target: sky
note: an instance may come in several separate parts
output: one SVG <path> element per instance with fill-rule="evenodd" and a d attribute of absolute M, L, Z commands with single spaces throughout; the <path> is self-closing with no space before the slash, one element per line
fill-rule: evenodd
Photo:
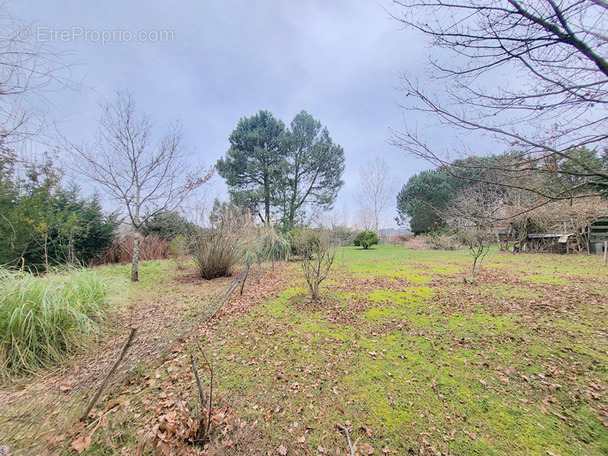
<path fill-rule="evenodd" d="M 350 225 L 355 222 L 357 210 L 357 184 L 360 168 L 379 155 L 389 164 L 401 187 L 411 175 L 431 166 L 390 145 L 391 129 L 400 130 L 406 121 L 413 125 L 420 120 L 400 108 L 404 94 L 398 90 L 402 73 L 414 74 L 423 71 L 426 44 L 420 36 L 404 29 L 387 11 L 399 14 L 390 1 L 378 0 L 243 1 L 239 0 L 171 1 L 124 1 L 84 2 L 80 0 L 47 1 L 35 0 L 8 0 L 4 6 L 29 27 L 28 38 L 62 53 L 72 62 L 72 78 L 80 83 L 77 87 L 45 93 L 60 132 L 73 142 L 92 141 L 100 113 L 98 104 L 103 100 L 112 100 L 117 89 L 133 92 L 139 111 L 148 114 L 158 131 L 178 117 L 186 129 L 186 142 L 195 150 L 196 158 L 212 166 L 229 148 L 228 137 L 240 118 L 250 116 L 265 108 L 287 124 L 301 110 L 306 110 L 328 128 L 333 140 L 344 148 L 346 157 L 344 185 L 335 204 L 336 212 L 347 214 Z M 216 177 L 214 194 L 228 198 L 221 178 Z M 386 227 L 395 227 L 395 204 L 386 213 Z M 445 140 L 439 131 L 432 140 L 439 145 Z"/>

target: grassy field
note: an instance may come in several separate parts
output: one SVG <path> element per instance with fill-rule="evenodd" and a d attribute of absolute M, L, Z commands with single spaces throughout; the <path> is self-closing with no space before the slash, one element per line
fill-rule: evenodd
<path fill-rule="evenodd" d="M 209 378 L 193 342 L 195 338 L 213 360 L 215 383 L 214 432 L 205 454 L 240 454 L 289 455 L 349 454 L 346 437 L 335 429 L 335 424 L 349 424 L 357 455 L 409 454 L 438 455 L 608 455 L 608 270 L 597 256 L 514 255 L 493 251 L 485 258 L 475 286 L 462 282 L 471 262 L 467 252 L 415 251 L 389 245 L 366 251 L 349 246 L 337 254 L 333 273 L 322 287 L 322 303 L 309 302 L 297 264 L 278 265 L 275 270 L 267 268 L 259 285 L 250 277 L 242 297 L 237 296 L 213 319 L 156 361 L 141 366 L 133 376 L 99 407 L 92 424 L 81 430 L 67 455 L 84 446 L 83 454 L 203 454 L 186 442 L 194 432 L 198 409 L 189 353 L 196 355 L 205 381 Z M 171 263 L 154 262 L 153 267 L 142 264 L 142 282 L 129 290 L 129 299 L 192 300 L 198 283 L 190 281 L 184 293 L 184 272 L 175 272 Z M 109 268 L 105 273 L 118 278 L 125 270 Z"/>

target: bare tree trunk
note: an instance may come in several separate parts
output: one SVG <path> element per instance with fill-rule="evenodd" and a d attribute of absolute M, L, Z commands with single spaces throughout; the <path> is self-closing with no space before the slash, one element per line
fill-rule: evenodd
<path fill-rule="evenodd" d="M 477 264 L 478 256 L 474 256 L 474 257 L 471 274 L 471 282 L 472 284 L 475 282 L 475 278 L 476 274 Z"/>
<path fill-rule="evenodd" d="M 132 266 L 131 275 L 131 282 L 138 282 L 138 272 L 139 252 L 140 232 L 136 229 L 133 236 L 134 243 L 133 248 Z"/>

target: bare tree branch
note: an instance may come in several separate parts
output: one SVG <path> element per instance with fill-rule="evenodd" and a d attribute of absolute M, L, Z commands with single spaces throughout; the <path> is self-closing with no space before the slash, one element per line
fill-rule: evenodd
<path fill-rule="evenodd" d="M 210 179 L 213 170 L 205 171 L 200 167 L 192 166 L 188 149 L 183 144 L 183 130 L 177 122 L 157 141 L 153 140 L 152 125 L 147 115 L 137 115 L 134 98 L 130 93 L 118 91 L 115 102 L 102 104 L 102 115 L 100 119 L 95 143 L 91 145 L 71 145 L 74 170 L 99 185 L 107 194 L 120 203 L 127 216 L 134 233 L 134 248 L 131 281 L 138 281 L 138 249 L 139 233 L 146 220 L 161 212 L 173 210 L 181 204 L 192 190 L 202 185 Z"/>
<path fill-rule="evenodd" d="M 533 2 L 514 0 L 394 1 L 399 12 L 393 16 L 402 23 L 426 35 L 432 45 L 428 55 L 429 75 L 423 82 L 404 75 L 402 89 L 406 95 L 405 109 L 433 118 L 437 125 L 449 131 L 480 134 L 501 142 L 510 150 L 520 151 L 519 160 L 497 174 L 497 183 L 534 192 L 543 200 L 568 199 L 608 193 L 608 166 L 591 167 L 575 153 L 582 148 L 603 151 L 608 140 L 606 104 L 608 100 L 608 9 L 604 0 L 579 0 L 569 1 L 545 0 Z M 394 133 L 393 144 L 438 166 L 450 164 L 449 153 L 437 150 L 420 137 L 416 129 L 406 125 L 403 131 Z M 552 183 L 541 189 L 526 181 L 538 174 Z M 552 165 L 570 161 L 576 165 L 569 172 Z M 451 169 L 458 176 L 458 166 Z"/>
<path fill-rule="evenodd" d="M 370 228 L 377 233 L 382 221 L 382 215 L 393 200 L 395 196 L 397 185 L 396 180 L 387 163 L 381 158 L 377 158 L 368 162 L 359 170 L 359 203 L 361 207 L 361 215 L 369 213 L 373 218 Z"/>

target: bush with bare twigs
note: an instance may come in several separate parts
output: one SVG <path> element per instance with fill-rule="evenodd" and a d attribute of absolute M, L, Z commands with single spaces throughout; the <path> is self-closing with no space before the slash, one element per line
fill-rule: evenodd
<path fill-rule="evenodd" d="M 328 276 L 334 260 L 336 251 L 335 245 L 331 242 L 331 237 L 325 232 L 318 233 L 311 230 L 302 230 L 294 239 L 294 244 L 297 254 L 301 259 L 301 266 L 307 283 L 310 296 L 313 301 L 317 302 L 320 296 L 319 292 L 319 288 L 321 284 Z"/>
<path fill-rule="evenodd" d="M 438 230 L 436 231 L 432 231 L 424 236 L 424 241 L 431 249 L 436 250 L 445 250 L 447 251 L 460 249 L 462 246 L 457 237 L 452 233 L 446 230 Z"/>
<path fill-rule="evenodd" d="M 118 236 L 108 251 L 96 264 L 127 263 L 132 261 L 134 245 L 134 238 L 131 233 Z M 143 261 L 167 259 L 171 258 L 171 250 L 167 241 L 156 234 L 151 234 L 140 240 L 139 253 L 139 259 Z"/>

